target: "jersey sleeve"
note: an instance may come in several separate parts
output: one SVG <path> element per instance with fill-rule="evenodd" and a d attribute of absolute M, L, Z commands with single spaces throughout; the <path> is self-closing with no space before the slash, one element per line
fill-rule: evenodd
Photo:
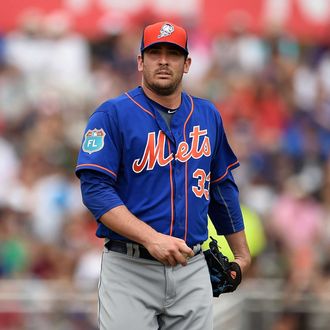
<path fill-rule="evenodd" d="M 94 216 L 97 221 L 107 212 L 117 206 L 123 205 L 122 201 L 118 195 L 114 187 L 114 181 L 112 177 L 97 171 L 88 170 L 84 169 L 85 170 L 80 170 L 80 176 L 82 199 L 84 204 Z"/>
<path fill-rule="evenodd" d="M 231 173 L 229 173 L 225 180 L 211 186 L 210 193 L 210 201 L 208 213 L 211 220 L 213 224 L 216 229 L 218 235 L 226 235 L 234 233 L 239 231 L 244 230 L 244 223 L 242 214 L 239 202 L 239 192 L 237 186 Z"/>
<path fill-rule="evenodd" d="M 224 129 L 221 117 L 219 112 L 215 109 L 216 113 L 217 135 L 216 145 L 215 150 L 212 161 L 211 168 L 211 184 L 218 183 L 224 180 L 228 175 L 229 171 L 239 166 L 239 162 L 236 156 L 232 150 L 228 142 Z"/>
<path fill-rule="evenodd" d="M 118 130 L 117 119 L 115 111 L 108 111 L 110 106 L 105 103 L 91 115 L 84 133 L 84 135 L 78 157 L 76 169 L 76 175 L 79 177 L 80 170 L 89 169 L 102 172 L 110 176 L 116 181 L 120 160 L 120 135 Z"/>

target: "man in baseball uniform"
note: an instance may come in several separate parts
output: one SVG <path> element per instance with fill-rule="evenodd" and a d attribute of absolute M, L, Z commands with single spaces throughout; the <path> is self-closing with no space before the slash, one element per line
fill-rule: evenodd
<path fill-rule="evenodd" d="M 218 233 L 225 236 L 243 275 L 250 263 L 250 256 L 246 241 L 236 185 L 231 170 L 238 166 L 239 162 L 228 144 L 219 112 L 211 102 L 187 94 L 182 88 L 182 76 L 190 71 L 191 59 L 188 55 L 187 34 L 183 28 L 169 22 L 159 22 L 144 28 L 141 46 L 141 52 L 137 59 L 138 71 L 142 73 L 142 82 L 140 86 L 100 105 L 90 117 L 85 131 L 76 169 L 76 175 L 80 178 L 83 202 L 93 214 L 98 224 L 96 235 L 105 240 L 99 286 L 99 328 L 105 330 L 213 330 L 212 303 L 213 299 L 209 273 L 200 245 L 208 239 L 207 218 L 208 213 Z"/>

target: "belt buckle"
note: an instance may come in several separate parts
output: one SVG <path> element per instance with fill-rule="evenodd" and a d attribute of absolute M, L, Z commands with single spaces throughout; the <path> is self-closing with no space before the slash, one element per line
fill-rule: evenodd
<path fill-rule="evenodd" d="M 201 244 L 197 243 L 199 244 L 194 245 L 192 249 L 195 254 L 198 254 L 196 253 L 200 252 L 201 248 Z"/>
<path fill-rule="evenodd" d="M 132 243 L 126 243 L 127 251 L 127 255 L 131 257 L 140 258 L 140 246 L 138 244 Z"/>

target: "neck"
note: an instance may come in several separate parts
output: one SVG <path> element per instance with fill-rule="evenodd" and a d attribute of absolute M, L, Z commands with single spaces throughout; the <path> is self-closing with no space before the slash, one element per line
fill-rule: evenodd
<path fill-rule="evenodd" d="M 157 94 L 142 83 L 142 86 L 143 90 L 148 97 L 152 100 L 165 107 L 169 109 L 176 109 L 180 106 L 181 102 L 181 90 L 179 89 L 172 94 L 170 95 L 165 96 Z"/>

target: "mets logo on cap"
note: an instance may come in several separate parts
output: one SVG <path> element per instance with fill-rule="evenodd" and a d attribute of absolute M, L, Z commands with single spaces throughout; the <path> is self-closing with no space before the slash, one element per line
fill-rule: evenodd
<path fill-rule="evenodd" d="M 85 135 L 85 139 L 82 146 L 82 150 L 90 154 L 99 151 L 103 148 L 104 144 L 104 138 L 106 134 L 103 129 L 98 129 L 96 128 L 92 130 L 88 130 Z"/>
<path fill-rule="evenodd" d="M 171 35 L 174 31 L 174 27 L 173 25 L 169 23 L 165 23 L 160 30 L 160 35 L 159 33 L 158 38 L 166 37 L 167 36 Z"/>

